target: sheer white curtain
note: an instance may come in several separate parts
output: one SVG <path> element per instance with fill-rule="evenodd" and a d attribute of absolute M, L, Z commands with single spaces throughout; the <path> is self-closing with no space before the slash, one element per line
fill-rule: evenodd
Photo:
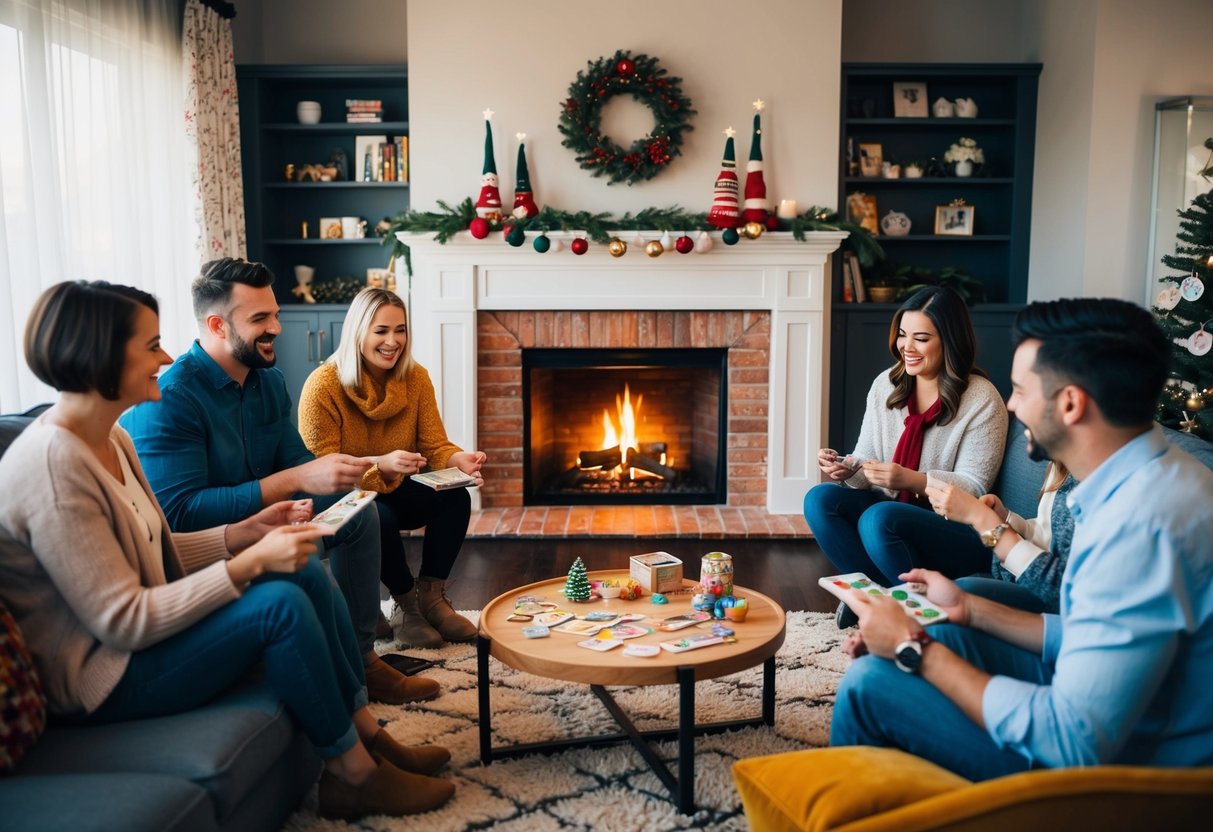
<path fill-rule="evenodd" d="M 23 359 L 22 338 L 30 307 L 43 289 L 65 279 L 101 279 L 138 286 L 155 294 L 160 301 L 162 336 L 173 354 L 188 346 L 195 333 L 187 287 L 198 266 L 183 123 L 180 0 L 0 0 L 0 412 L 10 412 L 52 399 L 53 393 L 30 374 Z"/>

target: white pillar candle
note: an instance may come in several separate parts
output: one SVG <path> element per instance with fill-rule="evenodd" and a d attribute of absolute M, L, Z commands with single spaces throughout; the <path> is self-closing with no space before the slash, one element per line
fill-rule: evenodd
<path fill-rule="evenodd" d="M 798 205 L 796 200 L 785 200 L 780 201 L 776 214 L 778 218 L 788 220 L 795 218 L 799 213 Z"/>

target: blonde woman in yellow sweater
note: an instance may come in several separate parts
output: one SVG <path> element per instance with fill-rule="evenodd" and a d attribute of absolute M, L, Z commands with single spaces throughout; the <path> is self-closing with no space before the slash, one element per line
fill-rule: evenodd
<path fill-rule="evenodd" d="M 381 577 L 396 602 L 390 625 L 397 640 L 415 647 L 438 647 L 445 641 L 467 641 L 476 635 L 476 626 L 453 610 L 443 591 L 467 531 L 471 501 L 465 488 L 435 491 L 408 478 L 421 470 L 455 467 L 478 480 L 487 455 L 480 451 L 466 452 L 448 440 L 437 406 L 433 385 L 426 370 L 412 359 L 404 303 L 395 293 L 370 287 L 356 295 L 344 320 L 341 342 L 330 358 L 312 373 L 304 385 L 299 404 L 299 431 L 306 445 L 315 455 L 342 453 L 375 458 L 375 465 L 363 476 L 362 488 L 379 492 L 382 546 Z M 399 531 L 426 527 L 419 575 L 415 581 L 409 569 Z"/>

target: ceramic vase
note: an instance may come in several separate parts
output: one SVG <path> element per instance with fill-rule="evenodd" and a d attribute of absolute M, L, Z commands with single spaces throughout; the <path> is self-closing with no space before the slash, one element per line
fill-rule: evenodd
<path fill-rule="evenodd" d="M 973 163 L 969 160 L 961 160 L 955 163 L 955 173 L 957 177 L 965 178 L 971 176 L 973 172 Z"/>

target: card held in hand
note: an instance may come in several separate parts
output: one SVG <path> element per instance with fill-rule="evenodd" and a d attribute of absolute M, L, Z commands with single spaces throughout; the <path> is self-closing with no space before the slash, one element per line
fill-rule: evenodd
<path fill-rule="evenodd" d="M 476 485 L 476 478 L 466 474 L 456 467 L 451 467 L 412 475 L 410 479 L 427 486 L 437 491 Z"/>

